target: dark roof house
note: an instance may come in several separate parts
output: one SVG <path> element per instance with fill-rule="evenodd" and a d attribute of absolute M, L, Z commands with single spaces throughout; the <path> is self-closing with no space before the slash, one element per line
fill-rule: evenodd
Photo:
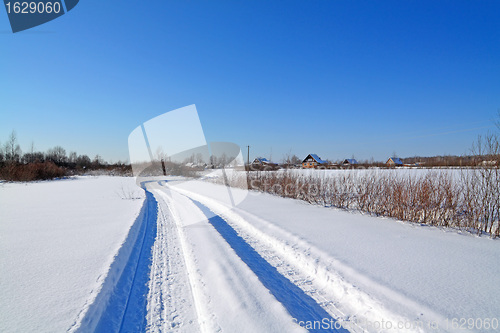
<path fill-rule="evenodd" d="M 263 165 L 275 165 L 277 164 L 270 161 L 265 158 L 256 158 L 252 163 L 252 164 Z"/>
<path fill-rule="evenodd" d="M 264 158 L 255 158 L 251 165 L 252 170 L 277 170 L 278 168 L 278 164 L 270 161 L 268 159 Z"/>
<path fill-rule="evenodd" d="M 342 164 L 345 165 L 355 165 L 359 163 L 354 159 L 345 159 Z"/>

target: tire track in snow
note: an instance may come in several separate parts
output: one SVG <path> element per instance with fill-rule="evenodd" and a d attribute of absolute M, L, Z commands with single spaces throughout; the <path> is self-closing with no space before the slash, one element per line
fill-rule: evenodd
<path fill-rule="evenodd" d="M 153 250 L 153 259 L 150 276 L 150 288 L 148 296 L 147 332 L 161 332 L 165 331 L 174 332 L 197 332 L 201 331 L 196 312 L 196 305 L 192 293 L 192 288 L 187 270 L 185 250 L 180 239 L 179 231 L 169 206 L 161 196 L 156 196 L 158 203 L 158 233 Z M 156 184 L 152 184 L 152 190 L 154 191 Z"/>
<path fill-rule="evenodd" d="M 189 243 L 186 235 L 181 224 L 179 214 L 170 195 L 167 190 L 162 184 L 167 181 L 160 181 L 157 183 L 160 187 L 158 192 L 162 198 L 161 202 L 164 206 L 167 213 L 172 220 L 172 228 L 177 237 L 179 248 L 182 253 L 182 264 L 185 268 L 186 275 L 183 280 L 188 284 L 185 288 L 190 295 L 189 299 L 192 300 L 192 306 L 194 309 L 197 327 L 193 330 L 205 333 L 212 332 L 220 332 L 221 330 L 216 320 L 214 315 L 206 305 L 211 301 L 204 291 L 204 285 L 194 256 L 192 247 Z M 193 326 L 195 323 L 189 323 Z"/>
<path fill-rule="evenodd" d="M 207 216 L 209 222 L 219 233 L 226 241 L 241 259 L 257 276 L 261 282 L 298 322 L 310 322 L 310 323 L 327 321 L 329 324 L 338 322 L 322 307 L 312 298 L 296 285 L 282 275 L 241 237 L 237 233 L 223 218 L 213 212 L 206 206 L 198 201 L 191 199 L 196 206 Z M 343 328 L 335 329 L 334 324 L 330 324 L 328 329 L 310 330 L 311 331 L 334 332 L 349 332 Z"/>
<path fill-rule="evenodd" d="M 152 254 L 151 250 L 157 233 L 157 214 L 158 204 L 152 193 L 147 190 L 143 182 L 142 186 L 146 193 L 146 199 L 137 220 L 132 227 L 126 240 L 111 266 L 102 288 L 80 323 L 71 328 L 70 331 L 89 332 L 143 332 L 146 328 L 146 323 L 148 284 Z"/>

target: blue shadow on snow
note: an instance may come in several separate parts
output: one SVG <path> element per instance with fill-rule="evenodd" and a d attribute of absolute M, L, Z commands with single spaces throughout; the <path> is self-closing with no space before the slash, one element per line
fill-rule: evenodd
<path fill-rule="evenodd" d="M 150 268 L 152 261 L 152 251 L 157 231 L 157 220 L 158 204 L 152 193 L 147 190 L 144 182 L 140 184 L 145 191 L 146 199 L 141 213 L 142 217 L 140 228 L 125 266 L 111 294 L 104 310 L 93 332 L 143 332 L 146 330 L 147 296 L 149 290 L 148 285 Z"/>
<path fill-rule="evenodd" d="M 225 220 L 211 211 L 208 207 L 197 201 L 191 199 L 195 204 L 207 217 L 209 222 L 219 233 L 248 267 L 255 273 L 261 282 L 281 304 L 285 307 L 289 314 L 299 322 L 304 323 L 300 326 L 306 327 L 307 323 L 316 323 L 317 329 L 308 329 L 312 332 L 349 332 L 345 328 L 341 327 L 340 323 L 334 319 L 312 298 L 301 289 L 278 272 L 277 269 L 270 264 L 263 258 L 241 237 L 236 232 Z"/>

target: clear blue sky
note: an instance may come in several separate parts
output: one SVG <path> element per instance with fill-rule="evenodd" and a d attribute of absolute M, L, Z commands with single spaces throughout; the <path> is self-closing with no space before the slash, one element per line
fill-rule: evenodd
<path fill-rule="evenodd" d="M 94 156 L 97 152 L 106 159 L 115 161 L 128 159 L 127 137 L 141 123 L 167 111 L 195 103 L 208 141 L 228 141 L 251 146 L 251 157 L 262 156 L 278 161 L 289 152 L 305 157 L 308 153 L 316 153 L 325 159 L 350 158 L 384 160 L 395 151 L 400 157 L 466 153 L 477 135 L 494 129 L 491 121 L 500 107 L 500 1 L 351 1 L 321 0 L 283 1 L 257 0 L 248 1 L 84 0 L 69 13 L 42 26 L 12 35 L 4 7 L 0 9 L 0 141 L 3 145 L 12 129 L 16 131 L 23 149 L 27 150 L 32 140 L 40 151 L 60 144 L 67 150 Z"/>

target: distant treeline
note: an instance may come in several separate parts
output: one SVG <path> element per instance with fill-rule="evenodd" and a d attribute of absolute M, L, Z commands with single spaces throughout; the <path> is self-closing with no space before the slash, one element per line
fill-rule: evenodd
<path fill-rule="evenodd" d="M 5 144 L 0 145 L 0 179 L 10 181 L 21 181 L 44 180 L 64 177 L 74 175 L 80 175 L 99 170 L 103 170 L 110 174 L 129 175 L 132 173 L 130 165 L 120 162 L 112 164 L 105 162 L 98 154 L 92 159 L 86 155 L 80 155 L 75 152 L 71 152 L 67 154 L 66 150 L 60 146 L 53 147 L 45 152 L 35 151 L 33 143 L 29 152 L 23 153 L 17 139 L 16 133 L 13 131 Z"/>
<path fill-rule="evenodd" d="M 408 166 L 428 168 L 437 167 L 473 167 L 478 166 L 487 161 L 496 160 L 497 156 L 479 155 L 464 155 L 460 156 L 454 155 L 444 155 L 440 156 L 424 157 L 420 156 L 400 158 L 404 166 Z M 355 166 L 349 165 L 349 167 L 389 167 L 384 160 L 384 162 L 378 161 L 362 161 Z"/>
<path fill-rule="evenodd" d="M 477 166 L 481 163 L 488 160 L 493 160 L 497 158 L 495 156 L 487 157 L 489 156 L 471 155 L 458 156 L 454 155 L 449 155 L 445 156 L 421 157 L 409 157 L 401 159 L 404 164 L 411 165 L 419 165 L 423 167 L 444 167 Z"/>

